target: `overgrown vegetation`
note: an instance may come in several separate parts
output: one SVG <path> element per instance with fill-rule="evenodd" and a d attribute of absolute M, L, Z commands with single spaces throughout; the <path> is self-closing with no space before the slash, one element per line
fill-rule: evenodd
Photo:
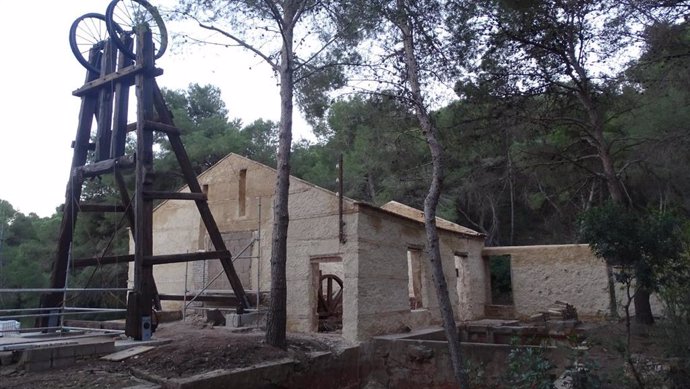
<path fill-rule="evenodd" d="M 553 383 L 556 377 L 552 371 L 555 367 L 544 355 L 545 350 L 541 347 L 527 347 L 521 346 L 514 340 L 513 345 L 508 357 L 508 364 L 502 382 L 507 387 L 517 389 L 554 389 Z"/>

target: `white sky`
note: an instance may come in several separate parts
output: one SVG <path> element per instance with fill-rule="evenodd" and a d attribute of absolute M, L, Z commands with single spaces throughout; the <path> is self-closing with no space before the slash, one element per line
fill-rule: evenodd
<path fill-rule="evenodd" d="M 2 54 L 0 61 L 0 117 L 0 198 L 8 201 L 18 210 L 26 214 L 33 212 L 41 216 L 50 216 L 63 201 L 72 155 L 71 143 L 76 133 L 80 99 L 70 94 L 84 82 L 85 70 L 74 57 L 69 47 L 68 36 L 70 26 L 76 18 L 87 12 L 105 13 L 108 0 L 40 0 L 4 2 L 0 14 L 0 31 Z M 279 117 L 279 98 L 276 80 L 268 67 L 259 60 L 236 48 L 216 48 L 202 47 L 181 51 L 172 40 L 172 46 L 156 64 L 166 72 L 157 79 L 159 86 L 174 89 L 185 89 L 189 83 L 212 84 L 220 87 L 231 118 L 241 118 L 246 125 L 259 118 L 277 121 Z M 305 138 L 314 139 L 311 130 L 297 112 L 293 130 L 295 139 Z M 176 32 L 174 23 L 166 23 L 169 32 Z"/>

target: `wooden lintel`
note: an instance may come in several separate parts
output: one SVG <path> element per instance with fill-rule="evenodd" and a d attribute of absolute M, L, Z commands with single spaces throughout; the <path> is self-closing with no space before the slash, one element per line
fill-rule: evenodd
<path fill-rule="evenodd" d="M 210 251 L 208 252 L 202 252 L 178 254 L 158 255 L 144 257 L 144 263 L 147 265 L 155 265 L 186 262 L 214 259 L 225 258 L 231 257 L 229 251 Z"/>
<path fill-rule="evenodd" d="M 133 85 L 135 80 L 134 76 L 144 71 L 145 67 L 141 64 L 136 64 L 106 75 L 105 76 L 86 83 L 80 88 L 72 92 L 73 96 L 81 97 L 98 92 L 102 87 L 107 86 L 111 87 L 114 90 L 116 83 L 123 83 L 129 86 Z M 163 74 L 163 70 L 158 68 L 154 68 L 153 74 L 154 78 Z"/>
<path fill-rule="evenodd" d="M 123 205 L 119 204 L 111 204 L 81 203 L 78 208 L 80 212 L 123 212 L 127 209 Z"/>
<path fill-rule="evenodd" d="M 115 168 L 122 168 L 126 169 L 134 167 L 135 163 L 134 158 L 127 156 L 105 160 L 82 166 L 78 170 L 79 174 L 84 178 L 99 176 L 100 175 L 113 172 Z"/>
<path fill-rule="evenodd" d="M 157 199 L 180 200 L 190 200 L 203 201 L 207 200 L 206 194 L 202 193 L 175 192 L 154 191 L 144 192 L 144 199 Z"/>
<path fill-rule="evenodd" d="M 120 263 L 132 262 L 134 259 L 134 255 L 120 255 L 118 256 L 108 256 L 87 258 L 75 259 L 72 264 L 76 268 L 92 266 L 113 264 Z"/>
<path fill-rule="evenodd" d="M 145 130 L 154 131 L 158 131 L 170 134 L 182 135 L 182 130 L 172 125 L 167 124 L 152 120 L 146 120 L 145 123 Z M 128 132 L 136 131 L 136 123 L 131 123 L 126 126 Z"/>

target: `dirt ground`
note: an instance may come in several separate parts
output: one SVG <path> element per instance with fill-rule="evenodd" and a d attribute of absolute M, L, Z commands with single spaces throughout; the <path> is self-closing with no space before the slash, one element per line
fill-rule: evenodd
<path fill-rule="evenodd" d="M 288 337 L 288 351 L 277 349 L 264 344 L 262 332 L 254 331 L 243 333 L 233 332 L 224 327 L 214 327 L 199 321 L 189 321 L 163 324 L 153 336 L 158 339 L 170 339 L 170 343 L 157 346 L 152 350 L 121 362 L 111 362 L 95 359 L 83 360 L 68 368 L 37 372 L 26 372 L 13 366 L 0 368 L 0 388 L 48 388 L 55 389 L 78 388 L 125 388 L 154 382 L 158 379 L 186 377 L 218 369 L 229 369 L 249 366 L 262 362 L 289 357 L 301 359 L 306 352 L 336 350 L 348 344 L 336 334 L 293 334 Z M 583 349 L 579 355 L 569 347 L 559 349 L 556 357 L 562 361 L 571 361 L 575 358 L 602 380 L 598 388 L 618 388 L 635 387 L 626 371 L 623 355 L 625 340 L 625 327 L 623 322 L 612 323 L 584 324 L 587 339 L 582 343 L 576 342 Z M 632 340 L 634 354 L 642 355 L 649 370 L 657 370 L 665 368 L 657 362 L 664 356 L 664 346 L 655 332 L 659 327 L 650 329 L 643 326 L 634 328 Z M 650 388 L 663 387 L 652 384 Z"/>
<path fill-rule="evenodd" d="M 239 333 L 231 331 L 225 327 L 214 327 L 198 321 L 188 321 L 162 324 L 154 335 L 155 339 L 172 340 L 169 343 L 157 346 L 152 350 L 119 362 L 102 361 L 98 359 L 81 360 L 76 365 L 62 369 L 56 369 L 40 372 L 26 372 L 12 365 L 7 368 L 0 369 L 0 389 L 39 388 L 63 389 L 72 388 L 99 388 L 116 389 L 151 383 L 156 379 L 151 377 L 172 378 L 186 377 L 219 369 L 229 369 L 249 366 L 266 361 L 276 360 L 287 357 L 300 358 L 307 352 L 333 350 L 347 343 L 337 335 L 319 334 L 304 335 L 292 334 L 288 336 L 288 351 L 269 346 L 263 340 L 263 332 L 253 331 Z"/>

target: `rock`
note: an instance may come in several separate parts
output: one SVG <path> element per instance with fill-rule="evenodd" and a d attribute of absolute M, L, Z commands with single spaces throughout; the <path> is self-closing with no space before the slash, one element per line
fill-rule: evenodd
<path fill-rule="evenodd" d="M 224 326 L 226 325 L 226 321 L 225 317 L 221 311 L 217 309 L 213 310 L 211 310 L 207 311 L 207 322 L 212 324 L 214 326 Z"/>

